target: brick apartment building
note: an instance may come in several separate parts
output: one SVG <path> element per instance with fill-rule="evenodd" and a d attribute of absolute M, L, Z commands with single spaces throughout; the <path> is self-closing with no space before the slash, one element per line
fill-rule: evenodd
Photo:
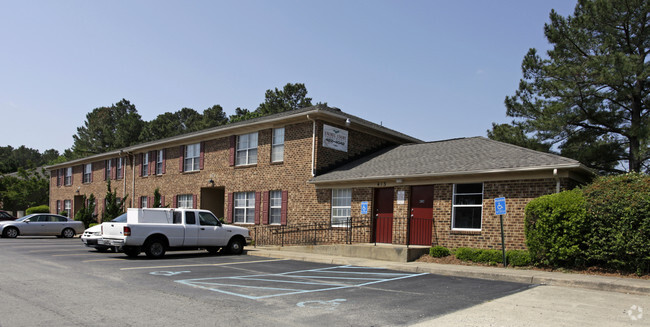
<path fill-rule="evenodd" d="M 50 172 L 50 207 L 58 213 L 65 211 L 72 216 L 82 205 L 83 195 L 95 194 L 98 210 L 101 214 L 108 179 L 120 197 L 126 195 L 130 207 L 152 207 L 154 190 L 159 187 L 164 205 L 207 209 L 229 222 L 250 228 L 259 245 L 277 241 L 277 235 L 295 226 L 327 226 L 327 235 L 319 240 L 334 243 L 348 240 L 400 244 L 438 244 L 453 248 L 463 246 L 494 248 L 500 245 L 499 219 L 494 213 L 494 198 L 506 196 L 508 209 L 505 219 L 506 245 L 511 249 L 524 247 L 523 207 L 534 198 L 572 187 L 588 178 L 590 172 L 577 161 L 477 137 L 426 143 L 404 134 L 326 106 L 315 106 L 226 125 L 108 152 L 47 167 Z M 282 243 L 291 244 L 299 234 L 282 235 Z"/>

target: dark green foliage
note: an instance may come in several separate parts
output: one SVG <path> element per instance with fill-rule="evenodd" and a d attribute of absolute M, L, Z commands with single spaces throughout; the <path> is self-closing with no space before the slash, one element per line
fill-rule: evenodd
<path fill-rule="evenodd" d="M 288 82 L 280 91 L 277 87 L 273 90 L 267 90 L 265 94 L 265 102 L 259 105 L 256 111 L 263 115 L 271 114 L 313 106 L 312 105 L 311 98 L 306 97 L 308 92 L 304 84 L 300 83 L 293 84 Z"/>
<path fill-rule="evenodd" d="M 491 265 L 502 264 L 503 262 L 503 254 L 502 250 L 490 249 L 479 249 L 462 247 L 456 249 L 454 252 L 455 257 L 460 260 L 481 263 L 486 263 Z M 508 250 L 506 253 L 506 258 L 508 266 L 525 266 L 530 265 L 531 261 L 529 252 L 525 250 Z"/>
<path fill-rule="evenodd" d="M 479 262 L 488 263 L 493 265 L 499 263 L 503 264 L 503 253 L 501 250 L 489 249 L 482 249 L 484 250 L 479 250 L 478 256 L 476 261 Z"/>
<path fill-rule="evenodd" d="M 431 247 L 430 250 L 429 254 L 430 256 L 438 258 L 445 257 L 450 255 L 450 250 L 445 247 L 439 245 L 437 246 Z"/>
<path fill-rule="evenodd" d="M 583 189 L 587 201 L 587 208 L 589 215 L 589 231 L 586 241 L 588 248 L 588 258 L 593 264 L 612 269 L 638 273 L 638 274 L 650 272 L 650 177 L 642 174 L 628 174 L 619 176 L 601 177 Z"/>
<path fill-rule="evenodd" d="M 23 145 L 18 148 L 14 148 L 10 146 L 0 147 L 0 174 L 13 173 L 18 171 L 18 168 L 29 169 L 36 168 L 47 164 L 56 159 L 59 155 L 58 151 L 53 149 L 47 150 L 41 154 L 38 150 L 28 148 Z"/>
<path fill-rule="evenodd" d="M 650 29 L 647 24 L 650 13 L 650 0 L 579 0 L 572 16 L 564 17 L 552 10 L 550 14 L 550 22 L 544 26 L 544 33 L 552 48 L 543 56 L 531 48 L 522 61 L 523 77 L 515 94 L 505 98 L 507 115 L 516 119 L 515 127 L 521 127 L 524 135 L 529 135 L 537 141 L 558 146 L 562 154 L 576 159 L 602 172 L 621 173 L 620 164 L 626 165 L 629 172 L 647 170 L 650 159 L 647 145 L 650 141 L 650 68 L 648 64 L 650 49 Z M 514 138 L 521 141 L 521 134 Z"/>
<path fill-rule="evenodd" d="M 478 261 L 478 256 L 481 250 L 477 249 L 470 248 L 460 247 L 462 248 L 457 248 L 454 252 L 455 257 L 460 260 L 465 261 Z"/>
<path fill-rule="evenodd" d="M 513 122 L 512 125 L 508 124 L 492 124 L 492 130 L 487 130 L 487 135 L 490 139 L 515 145 L 543 152 L 550 152 L 551 145 L 544 143 L 526 135 L 524 127 L 523 128 L 519 122 Z"/>
<path fill-rule="evenodd" d="M 38 171 L 35 169 L 26 170 L 19 168 L 17 174 L 13 175 L 0 177 L 0 203 L 2 203 L 4 210 L 13 211 L 21 211 L 27 208 L 37 206 L 48 202 L 49 186 L 49 180 L 42 171 Z"/>
<path fill-rule="evenodd" d="M 532 263 L 529 251 L 523 250 L 509 250 L 505 252 L 508 266 L 528 266 Z"/>
<path fill-rule="evenodd" d="M 161 202 L 161 195 L 158 187 L 154 191 L 154 202 L 152 208 L 166 208 L 170 206 L 168 205 L 163 205 Z"/>
<path fill-rule="evenodd" d="M 109 221 L 117 217 L 125 212 L 124 208 L 128 194 L 121 198 L 117 197 L 117 190 L 112 190 L 110 179 L 107 182 L 107 191 L 105 199 L 105 206 L 104 211 L 102 214 L 102 221 Z"/>
<path fill-rule="evenodd" d="M 586 222 L 587 217 L 585 200 L 580 188 L 555 194 L 548 195 L 532 200 L 525 208 L 525 227 L 526 243 L 533 261 L 544 265 L 559 266 L 574 266 L 584 264 L 585 259 L 584 253 L 585 249 L 584 240 L 588 230 Z"/>
<path fill-rule="evenodd" d="M 26 216 L 27 215 L 34 213 L 49 213 L 49 206 L 47 205 L 39 205 L 41 206 L 32 207 L 28 208 L 25 212 Z"/>
<path fill-rule="evenodd" d="M 96 205 L 95 200 L 95 195 L 91 194 L 87 197 L 83 194 L 82 207 L 75 213 L 75 220 L 80 221 L 84 223 L 85 228 L 88 228 L 91 223 L 96 223 L 95 209 Z"/>

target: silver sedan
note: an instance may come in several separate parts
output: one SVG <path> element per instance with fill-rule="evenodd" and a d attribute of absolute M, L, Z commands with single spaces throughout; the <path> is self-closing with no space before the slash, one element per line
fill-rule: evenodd
<path fill-rule="evenodd" d="M 18 236 L 54 236 L 68 238 L 74 237 L 77 234 L 83 233 L 84 229 L 83 222 L 72 220 L 64 216 L 44 213 L 32 214 L 18 219 L 14 221 L 4 221 L 0 222 L 0 228 L 2 237 L 9 238 L 14 238 Z"/>

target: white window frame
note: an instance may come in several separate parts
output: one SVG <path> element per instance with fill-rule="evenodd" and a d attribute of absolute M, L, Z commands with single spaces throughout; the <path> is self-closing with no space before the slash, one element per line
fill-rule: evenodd
<path fill-rule="evenodd" d="M 347 188 L 345 189 L 332 189 L 331 214 L 331 223 L 332 227 L 349 227 L 349 220 L 351 216 L 352 189 Z"/>
<path fill-rule="evenodd" d="M 72 167 L 69 167 L 65 169 L 64 185 L 68 186 L 72 184 Z"/>
<path fill-rule="evenodd" d="M 234 192 L 234 208 L 233 222 L 240 224 L 255 224 L 255 192 Z"/>
<path fill-rule="evenodd" d="M 121 178 L 123 167 L 123 158 L 119 157 L 121 158 L 118 158 L 116 168 L 116 180 L 122 179 Z"/>
<path fill-rule="evenodd" d="M 106 160 L 105 178 L 105 180 L 109 180 L 111 179 L 112 165 L 112 160 L 110 159 L 108 160 Z"/>
<path fill-rule="evenodd" d="M 63 209 L 63 211 L 65 211 L 67 215 L 67 217 L 71 217 L 72 203 L 72 201 L 70 200 L 64 200 Z"/>
<path fill-rule="evenodd" d="M 140 199 L 140 208 L 148 208 L 148 197 L 146 196 L 141 196 Z"/>
<path fill-rule="evenodd" d="M 269 192 L 269 224 L 274 225 L 281 225 L 282 209 L 282 190 L 274 190 Z"/>
<path fill-rule="evenodd" d="M 483 183 L 464 183 L 459 185 L 468 184 L 481 184 L 481 193 L 457 193 L 457 186 L 460 184 L 454 184 L 453 188 L 452 205 L 452 218 L 451 229 L 458 231 L 482 231 L 482 220 L 483 206 L 484 192 L 485 192 Z M 456 208 L 480 208 L 480 228 L 456 228 Z M 456 200 L 457 196 L 475 196 L 480 195 L 481 197 L 480 204 L 456 204 Z"/>
<path fill-rule="evenodd" d="M 200 165 L 199 167 L 200 155 L 201 151 L 200 143 L 196 143 L 185 146 L 184 157 L 183 171 L 186 172 L 199 171 Z"/>
<path fill-rule="evenodd" d="M 87 183 L 91 183 L 92 167 L 92 163 L 88 163 L 83 165 L 83 170 L 82 181 L 84 184 Z"/>
<path fill-rule="evenodd" d="M 257 163 L 258 132 L 253 133 L 237 135 L 236 150 L 235 156 L 236 160 L 235 165 L 237 166 L 258 164 Z"/>
<path fill-rule="evenodd" d="M 190 209 L 194 208 L 194 196 L 191 194 L 182 194 L 177 196 L 177 208 L 186 208 Z"/>
<path fill-rule="evenodd" d="M 141 176 L 144 177 L 148 176 L 149 174 L 149 152 L 145 152 L 147 153 L 143 153 L 142 157 L 141 172 Z"/>
<path fill-rule="evenodd" d="M 161 150 L 156 151 L 156 163 L 155 174 L 158 175 L 162 175 L 163 159 L 164 154 L 164 150 L 161 149 Z"/>
<path fill-rule="evenodd" d="M 284 150 L 285 132 L 285 128 L 283 127 L 281 128 L 277 128 L 273 129 L 272 141 L 271 154 L 271 162 L 280 162 L 284 161 Z"/>

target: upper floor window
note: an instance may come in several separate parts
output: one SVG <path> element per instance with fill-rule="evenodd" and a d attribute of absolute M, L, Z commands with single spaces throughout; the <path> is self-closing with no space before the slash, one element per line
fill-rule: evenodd
<path fill-rule="evenodd" d="M 200 164 L 200 143 L 195 143 L 197 144 L 193 144 L 185 146 L 184 161 L 184 170 L 182 170 L 186 172 L 193 171 L 199 171 L 200 169 L 199 162 Z"/>
<path fill-rule="evenodd" d="M 90 164 L 85 164 L 83 167 L 83 183 L 91 183 L 92 181 L 92 163 L 88 163 Z"/>
<path fill-rule="evenodd" d="M 236 165 L 248 165 L 257 163 L 257 156 L 258 136 L 258 132 L 247 134 L 237 136 L 236 155 Z"/>
<path fill-rule="evenodd" d="M 272 145 L 271 156 L 271 162 L 283 162 L 284 146 L 284 139 L 285 127 L 273 129 Z"/>
<path fill-rule="evenodd" d="M 351 214 L 351 189 L 332 189 L 332 200 L 331 219 L 333 227 L 348 227 Z"/>
<path fill-rule="evenodd" d="M 111 174 L 113 168 L 112 165 L 112 159 L 111 161 L 110 159 L 105 161 L 105 180 L 110 180 L 112 175 Z"/>
<path fill-rule="evenodd" d="M 142 154 L 141 177 L 142 176 L 148 176 L 149 174 L 149 152 L 147 152 Z"/>
<path fill-rule="evenodd" d="M 123 176 L 123 158 L 118 158 L 117 161 L 116 173 L 116 177 L 117 179 L 121 179 Z"/>
<path fill-rule="evenodd" d="M 162 175 L 163 173 L 163 164 L 164 154 L 164 150 L 161 149 L 161 150 L 156 151 L 156 166 L 155 171 L 156 175 Z"/>
<path fill-rule="evenodd" d="M 483 183 L 473 183 L 471 184 L 454 184 L 452 220 L 452 229 L 469 230 L 481 230 L 483 194 Z"/>
<path fill-rule="evenodd" d="M 64 184 L 67 185 L 71 185 L 72 183 L 72 167 L 69 167 L 65 169 L 65 173 Z"/>

